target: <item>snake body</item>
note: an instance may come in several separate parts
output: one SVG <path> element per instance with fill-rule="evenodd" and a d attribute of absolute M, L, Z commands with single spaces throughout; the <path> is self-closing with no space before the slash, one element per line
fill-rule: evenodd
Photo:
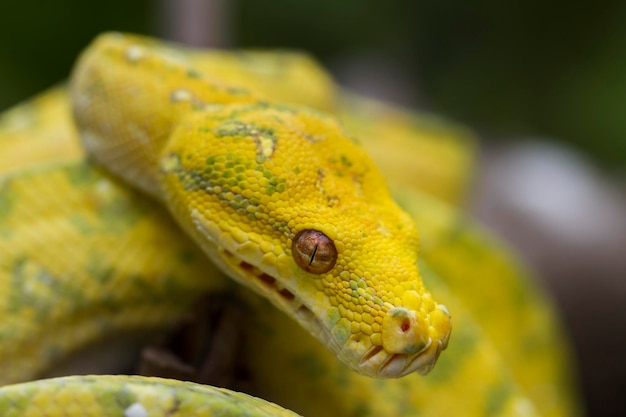
<path fill-rule="evenodd" d="M 155 378 L 99 376 L 75 376 L 46 381 L 40 381 L 23 385 L 16 385 L 6 388 L 0 397 L 0 408 L 3 412 L 3 417 L 52 417 L 68 415 L 83 416 L 166 417 L 233 417 L 237 416 L 264 417 L 291 417 L 297 415 L 274 404 L 240 393 L 213 387 L 185 382 Z"/>
<path fill-rule="evenodd" d="M 352 415 L 360 413 L 366 415 L 443 415 L 458 410 L 466 415 L 536 415 L 535 404 L 547 415 L 558 415 L 568 408 L 566 394 L 555 394 L 550 401 L 543 403 L 528 395 L 532 387 L 552 380 L 549 375 L 559 375 L 565 365 L 558 349 L 554 349 L 554 327 L 539 295 L 516 276 L 515 267 L 473 231 L 459 228 L 459 219 L 443 206 L 426 197 L 411 197 L 409 190 L 402 190 L 397 196 L 422 230 L 423 252 L 429 264 L 421 266 L 421 274 L 428 282 L 438 299 L 444 299 L 451 310 L 460 312 L 456 324 L 462 329 L 458 336 L 462 342 L 456 348 L 453 342 L 450 349 L 455 358 L 462 357 L 466 360 L 445 362 L 433 371 L 434 381 L 411 376 L 395 381 L 376 382 L 372 379 L 354 374 L 334 361 L 334 355 L 311 340 L 302 329 L 268 306 L 249 295 L 254 319 L 250 321 L 249 332 L 255 342 L 247 355 L 255 378 L 259 381 L 257 394 L 298 410 L 304 410 L 311 415 Z M 15 217 L 7 222 L 0 223 L 0 233 L 4 225 L 5 235 L 13 234 L 13 238 L 7 237 L 0 240 L 8 251 L 12 276 L 18 273 L 23 281 L 37 284 L 31 290 L 15 285 L 8 279 L 2 279 L 10 287 L 2 290 L 0 294 L 19 294 L 18 299 L 8 297 L 14 307 L 15 326 L 4 326 L 6 339 L 21 340 L 15 337 L 15 329 L 19 329 L 24 336 L 21 343 L 14 343 L 12 351 L 7 343 L 0 343 L 0 357 L 26 357 L 21 368 L 16 365 L 13 376 L 9 375 L 5 382 L 21 380 L 19 375 L 40 373 L 43 367 L 61 357 L 71 348 L 112 328 L 134 328 L 156 326 L 157 322 L 167 322 L 179 317 L 197 292 L 230 289 L 230 285 L 203 258 L 188 240 L 180 236 L 163 211 L 153 206 L 146 198 L 126 189 L 100 171 L 82 162 L 73 162 L 67 165 L 67 159 L 72 159 L 73 151 L 65 154 L 64 167 L 51 166 L 26 175 L 20 174 L 4 178 L 2 196 L 30 196 L 30 200 L 16 199 L 10 211 Z M 221 96 L 214 96 L 211 90 L 202 96 L 197 87 L 178 83 L 175 89 L 170 88 L 166 76 L 156 70 L 166 73 L 179 71 L 182 65 L 185 69 L 182 74 L 188 75 L 189 62 L 193 62 L 193 57 L 174 53 L 172 49 L 138 38 L 113 35 L 101 39 L 100 43 L 119 42 L 124 43 L 113 55 L 121 59 L 123 65 L 141 66 L 141 58 L 149 63 L 154 49 L 165 56 L 165 67 L 151 67 L 150 71 L 159 73 L 163 95 L 167 97 L 165 115 L 184 127 L 172 129 L 174 138 L 186 129 L 225 132 L 219 139 L 239 144 L 249 138 L 247 154 L 240 156 L 245 160 L 253 161 L 256 166 L 269 164 L 274 157 L 278 158 L 278 143 L 283 143 L 282 139 L 290 140 L 291 136 L 278 134 L 286 123 L 295 131 L 316 132 L 319 136 L 330 135 L 339 139 L 343 153 L 351 156 L 349 162 L 357 167 L 338 168 L 342 162 L 340 157 L 328 167 L 322 163 L 317 165 L 342 173 L 344 179 L 355 172 L 364 176 L 373 174 L 368 157 L 348 141 L 341 139 L 345 134 L 326 116 L 304 109 L 269 104 L 257 97 L 258 93 L 246 93 L 239 90 L 220 92 Z M 106 96 L 117 96 L 120 91 L 130 91 L 137 95 L 137 83 L 117 84 L 113 90 L 100 89 L 106 83 L 94 82 L 92 78 L 87 78 L 89 96 L 81 95 L 81 81 L 73 86 L 80 92 L 73 95 L 77 102 L 79 124 L 88 130 L 87 141 L 92 148 L 103 147 L 113 156 L 126 155 L 117 144 L 94 142 L 94 138 L 99 140 L 110 126 L 127 126 L 129 123 L 98 119 L 89 119 L 92 115 L 80 115 L 82 105 L 97 118 L 101 118 L 107 107 L 98 108 L 93 96 L 97 91 Z M 194 176 L 183 172 L 184 150 L 174 147 L 158 152 L 163 159 L 155 165 L 145 164 L 146 172 L 153 172 L 153 179 L 139 179 L 140 185 L 154 194 L 161 195 L 160 175 L 171 176 L 170 193 L 174 194 L 179 187 L 179 195 L 174 197 L 174 201 L 182 201 L 186 195 L 198 191 Z M 253 288 L 288 312 L 292 311 L 283 296 L 275 298 L 277 288 L 298 296 L 298 306 L 305 305 L 308 310 L 323 317 L 325 311 L 332 310 L 322 296 L 312 297 L 310 283 L 297 281 L 279 281 L 280 287 L 272 286 L 268 292 L 267 282 L 262 286 L 252 284 Z M 65 328 L 79 330 L 73 333 L 82 339 L 58 337 L 54 330 L 39 343 L 34 342 L 42 333 L 33 324 L 33 314 L 39 314 L 38 320 L 45 319 L 47 314 L 54 311 L 50 303 L 40 311 L 29 311 L 28 306 L 46 306 L 41 300 L 50 298 L 51 289 L 59 292 L 67 304 L 57 307 L 59 311 L 71 312 L 66 316 L 72 318 Z M 78 234 L 73 241 L 64 238 L 71 250 L 84 249 L 85 256 L 77 256 L 76 266 L 58 265 L 54 271 L 54 236 L 65 236 L 66 230 L 77 229 L 82 232 L 93 237 L 93 246 L 80 242 Z M 470 288 L 462 291 L 463 270 L 477 254 L 482 254 L 485 270 L 481 275 L 494 278 L 490 285 L 501 290 L 492 292 L 479 288 Z M 93 291 L 80 303 L 72 303 L 72 282 L 97 282 L 117 288 L 115 298 Z M 212 243 L 201 243 L 206 251 L 213 254 L 224 269 L 240 277 L 241 258 L 233 259 L 218 248 L 228 248 L 228 238 L 221 238 L 216 250 Z M 486 301 L 509 310 L 504 316 L 519 326 L 517 337 L 502 335 L 502 322 L 481 311 Z M 201 233 L 196 239 L 202 241 L 211 226 L 194 219 L 193 214 L 175 205 L 173 212 L 179 210 L 191 218 L 181 220 L 182 224 L 193 233 Z M 256 263 L 258 256 L 252 249 L 240 250 L 245 256 L 246 270 L 251 269 L 256 272 L 255 276 L 276 272 L 268 265 Z M 369 371 L 353 364 L 354 356 L 362 357 L 361 346 L 345 352 L 339 347 L 331 344 L 331 350 L 339 354 L 347 365 L 364 373 Z M 522 293 L 537 300 L 535 308 L 508 307 L 509 296 L 502 297 L 508 292 L 518 295 Z M 541 342 L 544 347 L 529 356 L 517 342 L 528 337 L 548 338 Z M 326 191 L 343 180 L 336 179 L 319 187 L 319 179 L 314 175 L 309 193 L 322 193 L 330 207 Z M 366 338 L 372 344 L 372 335 L 368 335 L 367 327 L 349 325 L 349 340 L 353 342 Z M 57 219 L 48 229 L 38 224 L 29 224 L 31 219 L 36 218 L 44 213 L 56 213 Z M 99 264 L 87 255 L 106 246 L 119 248 Z M 390 205 L 383 187 L 371 193 L 382 196 L 382 206 L 394 214 L 398 213 L 394 205 Z M 137 237 L 144 237 L 139 250 L 120 257 Z M 136 126 L 115 134 L 113 139 L 136 135 L 142 130 Z M 310 280 L 310 274 L 294 265 L 292 260 L 289 271 L 296 276 L 303 276 Z M 291 246 L 288 237 L 283 242 L 279 237 L 274 244 L 288 254 Z M 92 319 L 104 314 L 111 319 L 103 326 L 94 326 Z M 148 110 L 152 115 L 145 116 L 140 105 L 137 110 L 146 117 L 157 117 L 151 121 L 159 121 L 163 112 Z M 263 171 L 263 177 L 269 181 L 263 183 L 266 194 L 268 185 L 274 186 L 273 196 L 281 193 L 276 189 L 280 183 L 270 184 L 271 178 L 266 178 Z M 494 279 L 510 274 L 509 287 L 505 288 Z M 316 334 L 319 339 L 328 341 L 332 339 L 315 324 Z M 465 262 L 448 262 L 451 253 L 468 258 Z M 54 184 L 56 192 L 40 195 L 37 191 Z M 445 400 L 451 391 L 460 401 L 455 406 Z M 268 236 L 285 234 L 285 230 L 276 230 L 266 226 Z M 41 347 L 33 350 L 28 357 L 20 348 L 29 345 Z M 0 393 L 0 403 L 15 394 L 11 390 Z M 129 244 L 114 244 L 114 234 L 117 239 L 127 235 Z M 214 205 L 223 210 L 225 196 L 218 196 Z M 510 359 L 524 355 L 526 362 L 515 369 L 517 362 Z M 32 255 L 32 247 L 45 248 L 39 257 Z M 320 140 L 304 139 L 315 145 L 329 145 Z M 168 106 L 184 106 L 179 115 Z M 273 131 L 277 139 L 258 137 Z M 223 169 L 228 169 L 227 151 L 224 151 Z M 198 82 L 198 74 L 194 74 L 189 81 L 185 77 L 184 82 Z M 31 232 L 19 230 L 19 224 L 30 226 Z M 310 298 L 321 302 L 321 307 L 316 307 L 312 301 L 301 302 Z M 94 47 L 96 60 L 105 54 Z M 374 175 L 373 186 L 380 187 L 381 181 Z M 445 284 L 439 277 L 438 273 L 450 277 Z M 15 413 L 23 411 L 23 404 L 14 406 Z M 317 222 L 302 227 L 323 228 Z M 99 390 L 98 380 L 94 378 L 92 387 Z M 158 160 L 156 155 L 148 153 L 148 160 Z M 24 234 L 34 236 L 30 242 L 23 239 Z M 478 327 L 473 316 L 483 317 Z M 430 299 L 426 292 L 420 292 L 420 298 Z M 250 114 L 249 119 L 239 119 L 240 114 Z M 514 376 L 503 370 L 514 367 Z M 127 409 L 116 403 L 116 412 Z M 50 288 L 49 281 L 63 283 Z M 33 246 L 34 237 L 40 238 L 38 246 Z M 232 111 L 239 112 L 233 124 L 232 115 Z M 62 266 L 71 271 L 73 275 L 62 272 Z M 350 292 L 364 289 L 357 284 Z M 158 133 L 146 135 L 161 140 Z M 236 244 L 228 252 L 237 254 Z M 141 260 L 135 268 L 130 260 Z M 325 229 L 326 233 L 337 240 L 337 236 Z M 169 302 L 173 293 L 178 303 Z M 241 217 L 235 224 L 247 224 Z M 560 383 L 551 382 L 558 392 Z M 305 328 L 311 328 L 311 324 L 301 321 Z M 156 265 L 150 265 L 153 259 L 160 259 Z M 297 234 L 292 231 L 286 235 L 292 238 Z M 80 294 L 79 287 L 74 287 L 74 294 Z M 178 286 L 178 282 L 188 282 L 187 286 Z M 115 384 L 127 384 L 126 380 L 122 379 Z M 297 188 L 290 183 L 291 187 L 285 186 L 285 190 Z M 149 283 L 155 276 L 161 276 L 153 283 Z M 296 155 L 302 144 L 293 149 Z M 281 118 L 281 124 L 275 124 L 276 118 Z M 346 247 L 337 250 L 344 255 Z M 151 314 L 147 311 L 160 311 L 160 314 Z M 346 339 L 345 330 L 341 335 L 341 340 Z M 415 257 L 410 257 L 410 263 L 415 264 Z M 274 361 L 267 361 L 269 356 L 276 357 Z M 36 369 L 27 369 L 32 365 L 40 366 Z M 471 254 L 466 251 L 468 247 L 473 247 Z M 113 63 L 104 68 L 116 68 Z M 239 208 L 229 205 L 236 213 Z M 537 369 L 544 373 L 538 378 Z M 64 207 L 63 199 L 71 205 Z M 96 217 L 88 211 L 95 209 Z M 434 212 L 439 213 L 439 217 L 432 217 Z M 111 312 L 119 311 L 118 318 Z M 100 411 L 111 411 L 101 406 Z M 180 91 L 188 91 L 194 95 L 185 94 Z M 269 155 L 262 151 L 272 149 Z M 196 165 L 190 171 L 199 171 Z M 41 230 L 50 230 L 42 236 Z M 128 104 L 133 107 L 132 100 L 127 100 Z M 23 216 L 30 211 L 33 216 Z M 407 309 L 400 302 L 400 309 Z M 135 161 L 131 155 L 127 161 Z M 442 238 L 448 235 L 458 238 Z M 155 301 L 163 309 L 154 306 Z M 102 390 L 107 387 L 103 380 Z M 138 175 L 132 172 L 127 177 Z M 277 224 L 273 218 L 269 223 Z M 82 316 L 86 320 L 75 320 Z M 349 178 L 352 187 L 354 179 Z M 179 288 L 175 294 L 170 291 Z M 58 201 L 56 206 L 49 203 Z M 235 122 L 243 122 L 243 127 Z M 497 272 L 492 271 L 497 264 Z M 99 306 L 94 310 L 89 306 Z M 357 315 L 353 311 L 352 320 Z M 121 79 L 128 80 L 125 74 Z M 155 58 L 164 59 L 157 54 Z M 152 103 L 159 100 L 147 100 Z M 159 271 L 171 271 L 165 274 Z M 148 294 L 146 288 L 152 289 Z M 431 323 L 438 321 L 429 319 Z"/>

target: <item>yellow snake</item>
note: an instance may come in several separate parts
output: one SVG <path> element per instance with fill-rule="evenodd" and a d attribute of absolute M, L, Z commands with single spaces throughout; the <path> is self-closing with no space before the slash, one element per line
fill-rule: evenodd
<path fill-rule="evenodd" d="M 347 137 L 345 130 L 332 118 L 318 111 L 275 103 L 256 92 L 251 92 L 211 77 L 190 56 L 177 49 L 132 36 L 108 35 L 101 37 L 81 58 L 72 81 L 72 95 L 77 123 L 86 147 L 96 160 L 166 203 L 182 225 L 221 268 L 292 316 L 351 368 L 369 376 L 401 376 L 415 370 L 428 372 L 449 338 L 450 323 L 446 308 L 434 302 L 422 284 L 416 267 L 417 235 L 413 221 L 392 202 L 381 176 L 367 155 Z M 74 176 L 101 188 L 86 197 L 105 213 L 111 187 L 118 186 L 83 168 L 74 166 Z M 501 410 L 532 410 L 529 402 L 515 400 L 517 389 L 513 383 L 507 390 Z M 138 303 L 118 318 L 127 323 L 145 307 Z M 164 217 L 146 202 L 137 216 Z M 164 236 L 171 234 L 172 225 L 161 219 Z M 204 284 L 205 289 L 225 286 L 221 280 Z M 117 380 L 118 388 L 131 386 L 135 380 Z M 84 380 L 68 380 L 64 386 L 79 386 Z M 28 273 L 29 260 L 23 260 L 19 267 Z M 164 281 L 160 300 L 165 300 L 167 285 Z M 398 396 L 400 386 L 388 385 Z M 66 199 L 72 191 L 58 191 Z M 11 186 L 18 189 L 20 179 L 15 179 Z M 482 347 L 487 360 L 491 349 Z M 289 341 L 276 345 L 288 349 Z M 102 380 L 102 388 L 114 383 Z M 87 329 L 93 323 L 81 323 Z"/>

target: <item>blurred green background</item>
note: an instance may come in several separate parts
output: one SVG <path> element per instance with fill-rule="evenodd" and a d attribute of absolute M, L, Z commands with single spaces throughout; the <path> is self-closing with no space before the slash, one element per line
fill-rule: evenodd
<path fill-rule="evenodd" d="M 553 1 L 502 2 L 482 0 L 470 3 L 457 0 L 440 1 L 286 0 L 260 1 L 250 0 L 228 1 L 216 1 L 228 22 L 224 27 L 228 33 L 216 41 L 214 46 L 281 46 L 307 49 L 328 65 L 356 53 L 368 53 L 399 64 L 405 74 L 415 101 L 409 103 L 469 124 L 488 137 L 509 137 L 518 135 L 552 137 L 574 144 L 607 168 L 622 170 L 626 161 L 626 118 L 621 114 L 626 98 L 626 3 L 616 1 L 596 3 Z M 2 24 L 0 28 L 0 110 L 9 106 L 66 77 L 76 55 L 97 32 L 113 29 L 168 36 L 167 1 L 109 1 L 105 2 L 65 1 L 5 0 L 2 5 Z"/>
<path fill-rule="evenodd" d="M 66 78 L 78 53 L 100 32 L 107 30 L 130 31 L 214 47 L 287 47 L 308 50 L 332 70 L 340 82 L 369 94 L 461 121 L 477 131 L 487 148 L 496 141 L 515 141 L 521 138 L 547 138 L 577 149 L 603 170 L 623 179 L 626 169 L 626 117 L 622 114 L 626 97 L 626 3 L 617 1 L 597 3 L 531 0 L 523 2 L 476 0 L 471 5 L 460 0 L 420 1 L 398 0 L 379 1 L 357 0 L 240 0 L 82 1 L 4 0 L 0 8 L 0 112 Z M 578 288 L 560 295 L 571 300 L 564 314 L 574 329 L 574 342 L 579 354 L 589 415 L 624 415 L 626 408 L 618 387 L 624 386 L 624 314 L 588 313 L 587 292 Z M 623 273 L 608 266 L 605 275 L 617 282 L 604 288 L 595 303 L 607 305 L 611 294 L 615 311 L 622 311 Z M 593 266 L 579 273 L 591 287 L 599 276 Z M 563 274 L 564 286 L 572 289 L 569 272 Z M 587 252 L 564 257 L 584 259 Z"/>

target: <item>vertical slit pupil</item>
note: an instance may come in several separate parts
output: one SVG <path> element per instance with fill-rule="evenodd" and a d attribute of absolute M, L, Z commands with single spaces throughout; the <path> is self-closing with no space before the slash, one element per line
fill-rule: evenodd
<path fill-rule="evenodd" d="M 298 266 L 308 272 L 315 274 L 322 274 L 331 270 L 337 261 L 337 251 L 332 240 L 322 233 L 322 232 L 310 229 L 306 229 L 297 233 L 292 242 L 292 255 Z"/>
<path fill-rule="evenodd" d="M 313 264 L 319 245 L 315 245 L 314 249 L 309 262 L 309 266 L 311 266 Z"/>

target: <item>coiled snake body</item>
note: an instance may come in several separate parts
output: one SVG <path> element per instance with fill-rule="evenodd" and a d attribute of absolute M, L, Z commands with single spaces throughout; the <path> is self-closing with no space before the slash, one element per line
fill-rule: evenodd
<path fill-rule="evenodd" d="M 445 204 L 404 190 L 396 194 L 410 216 L 394 203 L 376 166 L 343 126 L 326 113 L 291 104 L 282 104 L 255 84 L 235 83 L 211 68 L 211 57 L 131 35 L 109 34 L 99 37 L 80 59 L 71 81 L 71 98 L 78 132 L 91 159 L 165 204 L 185 230 L 219 268 L 278 307 L 302 327 L 246 292 L 254 316 L 246 321 L 253 347 L 246 354 L 259 383 L 256 394 L 313 415 L 434 415 L 457 407 L 446 403 L 446 393 L 468 391 L 460 407 L 471 414 L 558 415 L 572 406 L 557 379 L 567 365 L 560 353 L 558 331 L 540 294 L 517 277 L 516 267 L 479 234 L 466 228 Z M 70 144 L 67 152 L 58 152 L 59 165 L 47 157 L 32 170 L 8 170 L 2 179 L 3 212 L 0 217 L 0 242 L 6 255 L 0 290 L 4 320 L 0 335 L 0 357 L 4 365 L 0 381 L 8 383 L 42 375 L 49 366 L 80 346 L 114 330 L 147 328 L 175 321 L 199 293 L 210 291 L 235 291 L 152 202 L 86 162 Z M 95 416 L 114 415 L 203 415 L 202 393 L 215 396 L 215 409 L 231 410 L 228 397 L 244 403 L 246 412 L 261 402 L 238 394 L 162 381 L 114 377 L 76 377 L 0 389 L 0 407 L 16 415 L 83 415 L 74 398 L 82 398 Z M 427 291 L 421 280 L 426 277 L 454 315 L 460 345 L 441 356 L 455 355 L 439 374 L 423 379 L 410 373 L 428 373 L 448 342 L 451 326 L 448 310 Z M 481 269 L 470 261 L 479 254 L 487 280 L 458 296 L 461 281 L 467 276 L 462 269 Z M 510 306 L 506 291 L 535 299 L 535 304 Z M 421 229 L 427 263 L 417 268 L 418 237 L 415 222 Z M 497 334 L 506 320 L 519 326 L 515 339 Z M 499 308 L 505 318 L 480 319 L 486 306 Z M 543 384 L 553 390 L 546 401 L 532 391 Z M 537 342 L 534 353 L 517 345 L 527 339 Z M 395 381 L 377 381 L 368 377 L 404 377 Z M 303 329 L 324 343 L 325 349 L 309 339 Z M 498 274 L 505 276 L 506 285 L 497 284 Z M 444 284 L 437 274 L 451 276 Z M 490 293 L 491 284 L 502 291 Z"/>

